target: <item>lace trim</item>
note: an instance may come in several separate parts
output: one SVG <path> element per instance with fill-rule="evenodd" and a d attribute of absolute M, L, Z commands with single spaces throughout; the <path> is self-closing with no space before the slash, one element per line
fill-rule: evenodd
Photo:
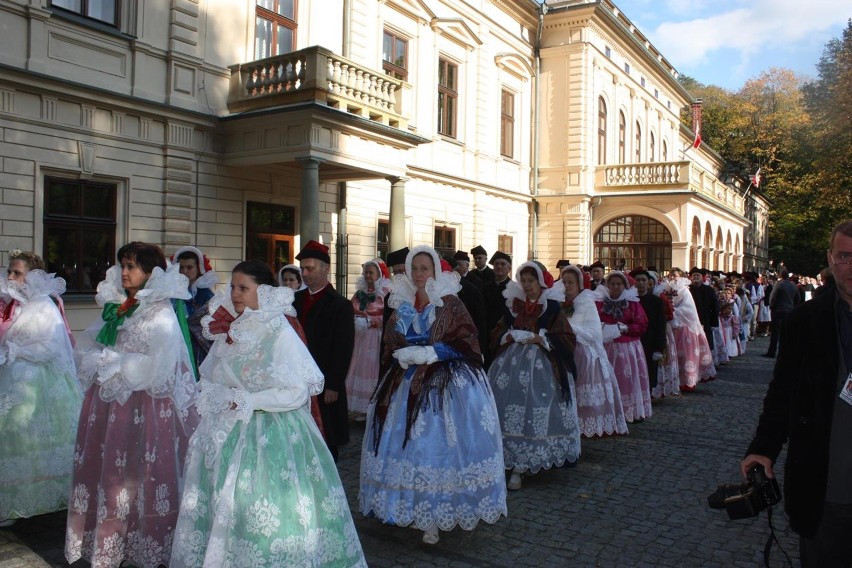
<path fill-rule="evenodd" d="M 0 282 L 0 294 L 8 296 L 17 301 L 23 305 L 32 300 L 39 298 L 51 296 L 60 296 L 66 292 L 66 283 L 64 279 L 56 276 L 53 272 L 49 274 L 44 271 L 39 269 L 28 271 L 23 285 L 11 280 L 4 280 Z"/>

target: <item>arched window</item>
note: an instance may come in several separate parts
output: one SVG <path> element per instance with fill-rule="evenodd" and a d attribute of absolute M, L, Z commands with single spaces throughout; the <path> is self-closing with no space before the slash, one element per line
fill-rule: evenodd
<path fill-rule="evenodd" d="M 724 263 L 724 258 L 723 239 L 721 229 L 720 227 L 717 231 L 715 250 L 715 270 L 725 270 L 723 265 Z"/>
<path fill-rule="evenodd" d="M 635 162 L 640 164 L 641 160 L 641 142 L 642 138 L 641 133 L 641 126 L 637 121 L 636 125 L 635 136 Z"/>
<path fill-rule="evenodd" d="M 654 266 L 659 270 L 663 270 L 671 266 L 672 259 L 671 234 L 664 225 L 652 218 L 636 215 L 613 218 L 597 232 L 594 239 L 594 257 L 602 262 L 610 269 L 623 268 L 631 269 L 640 266 Z"/>
<path fill-rule="evenodd" d="M 607 133 L 606 129 L 607 117 L 607 109 L 603 97 L 599 97 L 598 128 L 598 164 L 602 165 L 606 164 L 606 142 Z"/>
<path fill-rule="evenodd" d="M 649 151 L 648 162 L 655 162 L 655 137 L 653 132 L 650 132 L 649 137 Z"/>
<path fill-rule="evenodd" d="M 694 266 L 697 266 L 698 260 L 698 250 L 701 244 L 701 226 L 697 217 L 693 218 L 692 233 L 690 250 L 689 267 L 683 267 L 687 270 Z"/>
<path fill-rule="evenodd" d="M 624 165 L 626 158 L 626 120 L 623 112 L 620 110 L 619 115 L 618 148 L 618 155 L 619 163 Z"/>
<path fill-rule="evenodd" d="M 712 233 L 712 228 L 709 222 L 706 223 L 704 234 L 704 248 L 702 252 L 702 258 L 701 267 L 709 270 L 712 269 L 711 265 Z"/>
<path fill-rule="evenodd" d="M 667 142 L 663 139 L 662 146 L 662 152 L 661 161 L 666 162 L 668 161 L 668 157 Z"/>

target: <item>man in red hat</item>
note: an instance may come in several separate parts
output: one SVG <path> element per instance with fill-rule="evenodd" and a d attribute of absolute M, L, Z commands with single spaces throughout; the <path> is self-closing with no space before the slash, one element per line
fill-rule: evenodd
<path fill-rule="evenodd" d="M 306 336 L 309 351 L 325 377 L 324 390 L 318 399 L 327 444 L 336 462 L 338 458 L 338 446 L 349 442 L 348 412 L 345 383 L 354 345 L 354 313 L 352 303 L 337 292 L 329 282 L 330 257 L 328 247 L 311 239 L 296 257 L 300 262 L 303 281 L 307 288 L 295 293 L 294 306 Z"/>

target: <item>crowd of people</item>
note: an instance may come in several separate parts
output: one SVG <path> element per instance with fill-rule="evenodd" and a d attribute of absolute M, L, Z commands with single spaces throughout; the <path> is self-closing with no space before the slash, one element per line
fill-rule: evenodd
<path fill-rule="evenodd" d="M 506 492 L 521 490 L 525 477 L 579 462 L 583 438 L 626 435 L 629 427 L 652 417 L 653 400 L 692 391 L 716 375 L 716 368 L 743 354 L 755 335 L 772 334 L 768 356 L 775 356 L 779 327 L 794 306 L 820 293 L 820 289 L 783 273 L 773 276 L 645 267 L 607 272 L 601 261 L 585 267 L 560 260 L 553 273 L 536 260 L 513 267 L 511 255 L 499 250 L 490 257 L 482 246 L 444 258 L 427 245 L 365 261 L 352 299 L 344 298 L 328 281 L 331 260 L 327 246 L 310 240 L 291 263 L 274 273 L 265 263 L 251 259 L 236 264 L 225 287 L 201 249 L 184 246 L 168 261 L 159 247 L 137 241 L 124 245 L 96 292 L 102 316 L 74 339 L 63 313 L 64 280 L 44 271 L 44 261 L 32 252 L 11 251 L 7 278 L 0 286 L 0 432 L 0 521 L 7 527 L 17 519 L 68 508 L 65 558 L 88 560 L 93 567 L 224 566 L 365 566 L 364 558 L 335 463 L 353 425 L 363 423 L 358 509 L 364 516 L 421 531 L 424 544 L 438 543 L 441 532 L 495 522 L 507 513 Z"/>

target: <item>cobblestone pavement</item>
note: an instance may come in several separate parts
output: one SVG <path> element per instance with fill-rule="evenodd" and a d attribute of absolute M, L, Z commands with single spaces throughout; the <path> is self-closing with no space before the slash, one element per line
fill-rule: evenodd
<path fill-rule="evenodd" d="M 508 517 L 470 532 L 459 529 L 443 534 L 437 546 L 421 545 L 419 531 L 383 525 L 378 521 L 353 514 L 369 565 L 376 567 L 413 566 L 485 567 L 560 566 L 625 566 L 750 567 L 763 565 L 762 550 L 769 534 L 765 513 L 756 519 L 729 521 L 725 513 L 707 508 L 706 497 L 720 483 L 739 483 L 738 463 L 753 432 L 774 361 L 760 356 L 766 350 L 768 339 L 751 342 L 749 353 L 720 368 L 717 380 L 700 385 L 696 392 L 655 402 L 651 419 L 630 427 L 630 435 L 584 441 L 578 466 L 545 471 L 524 480 L 524 489 L 509 494 Z M 67 566 L 62 555 L 65 515 L 60 513 L 24 520 L 0 533 L 0 568 Z M 341 453 L 340 469 L 353 511 L 357 510 L 358 465 L 363 424 L 353 424 L 352 441 Z M 779 508 L 774 521 L 781 544 L 797 566 L 797 542 Z M 776 545 L 772 552 L 771 566 L 787 565 Z M 83 561 L 73 567 L 88 566 Z"/>

